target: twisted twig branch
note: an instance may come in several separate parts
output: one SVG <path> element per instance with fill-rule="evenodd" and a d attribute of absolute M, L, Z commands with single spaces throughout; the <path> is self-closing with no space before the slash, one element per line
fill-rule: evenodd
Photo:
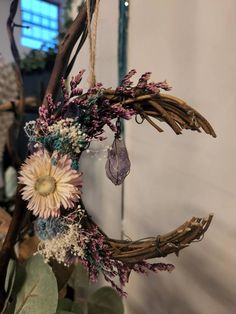
<path fill-rule="evenodd" d="M 191 243 L 196 242 L 201 240 L 205 233 L 208 229 L 211 223 L 213 218 L 213 214 L 211 214 L 207 217 L 203 218 L 193 217 L 191 220 L 187 221 L 180 226 L 174 230 L 167 233 L 163 235 L 159 235 L 155 237 L 150 237 L 143 239 L 135 241 L 125 240 L 120 240 L 109 238 L 97 225 L 90 216 L 87 215 L 85 219 L 85 225 L 89 229 L 91 225 L 96 226 L 106 239 L 109 246 L 112 252 L 112 257 L 125 263 L 138 263 L 147 259 L 164 257 L 170 254 L 174 253 L 178 255 L 180 250 L 188 247 Z M 83 209 L 84 206 L 82 202 Z"/>
<path fill-rule="evenodd" d="M 135 97 L 131 97 L 123 101 L 119 101 L 115 90 L 108 89 L 103 92 L 105 97 L 106 97 L 112 101 L 114 105 L 119 105 L 125 107 L 129 107 L 133 108 L 148 122 L 160 132 L 164 132 L 151 118 L 151 117 L 165 122 L 173 129 L 176 134 L 181 134 L 183 129 L 188 129 L 195 130 L 201 133 L 201 129 L 206 133 L 215 137 L 216 137 L 215 131 L 207 120 L 198 112 L 184 101 L 174 96 L 169 95 L 160 93 L 158 94 L 148 94 Z"/>
<path fill-rule="evenodd" d="M 175 230 L 168 233 L 164 235 L 159 235 L 156 237 L 149 238 L 145 240 L 134 241 L 119 241 L 112 239 L 108 239 L 108 242 L 112 248 L 113 252 L 113 257 L 123 262 L 130 263 L 136 263 L 148 259 L 158 257 L 164 257 L 172 253 L 174 253 L 178 255 L 179 251 L 189 246 L 193 242 L 200 239 L 204 234 L 207 230 L 212 220 L 213 216 L 214 215 L 210 215 L 206 218 L 198 218 L 194 217 L 189 221 L 186 222 Z"/>

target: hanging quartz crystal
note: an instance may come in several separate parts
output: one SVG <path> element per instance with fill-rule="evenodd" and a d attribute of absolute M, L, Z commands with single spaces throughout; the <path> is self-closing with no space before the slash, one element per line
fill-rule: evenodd
<path fill-rule="evenodd" d="M 115 136 L 113 143 L 111 147 L 108 151 L 108 155 L 106 165 L 105 164 L 106 173 L 107 177 L 116 185 L 118 185 L 122 184 L 125 178 L 129 173 L 131 164 L 129 159 L 128 152 L 126 148 L 124 140 L 120 137 L 120 129 L 118 129 L 118 131 Z"/>

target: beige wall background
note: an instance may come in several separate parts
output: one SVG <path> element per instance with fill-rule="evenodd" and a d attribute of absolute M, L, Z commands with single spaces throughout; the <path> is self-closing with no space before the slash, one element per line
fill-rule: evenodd
<path fill-rule="evenodd" d="M 90 148 L 90 153 L 85 153 L 81 162 L 81 168 L 83 172 L 83 199 L 89 212 L 100 226 L 112 237 L 121 237 L 121 188 L 113 185 L 107 178 L 105 172 L 105 167 L 107 146 L 111 144 L 113 140 L 113 135 L 108 131 L 108 137 L 107 141 L 94 143 Z M 105 87 L 117 86 L 118 71 L 117 54 L 119 2 L 118 0 L 103 0 L 100 4 L 98 22 L 97 38 L 96 61 L 96 77 L 98 82 L 102 82 Z M 86 69 L 86 71 L 81 85 L 85 90 L 89 87 L 88 84 L 89 61 L 88 40 L 83 47 L 71 75 L 77 74 L 82 69 Z M 77 6 L 82 0 L 74 1 L 74 7 L 73 14 L 75 15 L 77 11 Z"/>
<path fill-rule="evenodd" d="M 152 71 L 152 77 L 155 81 L 167 79 L 173 87 L 172 94 L 184 99 L 207 117 L 214 127 L 218 136 L 215 140 L 207 135 L 187 131 L 177 137 L 167 125 L 165 133 L 159 134 L 146 123 L 140 126 L 133 122 L 126 124 L 126 139 L 132 165 L 132 171 L 125 183 L 125 233 L 134 239 L 168 232 L 193 216 L 205 216 L 210 212 L 214 212 L 214 220 L 203 241 L 181 252 L 179 258 L 171 255 L 162 261 L 175 263 L 176 269 L 173 273 L 151 274 L 148 278 L 132 274 L 128 288 L 128 295 L 126 313 L 131 314 L 229 314 L 236 313 L 236 254 L 235 250 L 236 238 L 235 220 L 236 216 L 236 147 L 234 138 L 236 133 L 235 115 L 236 111 L 236 93 L 235 89 L 236 73 L 236 0 L 149 0 L 145 1 L 133 0 L 130 4 L 129 49 L 129 68 L 135 68 L 140 75 L 146 71 Z"/>

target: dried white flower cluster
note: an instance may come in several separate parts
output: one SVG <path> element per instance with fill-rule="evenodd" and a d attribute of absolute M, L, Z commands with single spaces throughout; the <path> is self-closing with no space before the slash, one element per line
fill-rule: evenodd
<path fill-rule="evenodd" d="M 24 130 L 27 136 L 31 139 L 37 136 L 38 134 L 36 126 L 36 121 L 28 121 L 30 122 L 26 122 L 24 128 Z"/>
<path fill-rule="evenodd" d="M 83 147 L 83 143 L 87 140 L 87 135 L 81 131 L 81 127 L 80 124 L 75 123 L 75 120 L 71 118 L 65 118 L 67 119 L 62 119 L 56 122 L 47 128 L 50 135 L 55 135 L 55 136 L 59 135 L 60 137 L 67 138 L 72 147 L 72 150 L 77 153 L 80 153 L 80 147 Z"/>
<path fill-rule="evenodd" d="M 54 259 L 63 264 L 68 266 L 73 258 L 76 257 L 84 258 L 84 251 L 89 240 L 88 236 L 83 231 L 81 221 L 85 215 L 84 211 L 78 204 L 77 211 L 77 218 L 79 219 L 76 223 L 73 216 L 75 212 L 71 213 L 71 214 L 62 220 L 66 226 L 65 230 L 52 239 L 43 240 L 39 243 L 37 253 L 42 255 L 46 263 L 50 261 L 50 259 Z"/>
<path fill-rule="evenodd" d="M 68 228 L 65 232 L 50 240 L 41 241 L 39 244 L 37 253 L 41 254 L 44 258 L 45 262 L 49 262 L 52 258 L 57 260 L 58 262 L 63 264 L 68 265 L 70 260 L 74 257 L 78 257 L 83 258 L 84 256 L 84 250 L 86 243 L 88 239 L 85 235 L 79 233 L 79 225 L 76 223 L 68 226 Z M 80 244 L 84 244 L 83 246 Z"/>

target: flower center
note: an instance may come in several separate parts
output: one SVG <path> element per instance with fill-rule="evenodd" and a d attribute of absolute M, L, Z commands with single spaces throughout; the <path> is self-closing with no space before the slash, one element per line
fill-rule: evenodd
<path fill-rule="evenodd" d="M 39 194 L 43 196 L 46 196 L 54 192 L 56 188 L 56 180 L 52 177 L 47 175 L 45 176 L 39 177 L 36 181 L 35 186 L 35 190 L 38 191 Z"/>

